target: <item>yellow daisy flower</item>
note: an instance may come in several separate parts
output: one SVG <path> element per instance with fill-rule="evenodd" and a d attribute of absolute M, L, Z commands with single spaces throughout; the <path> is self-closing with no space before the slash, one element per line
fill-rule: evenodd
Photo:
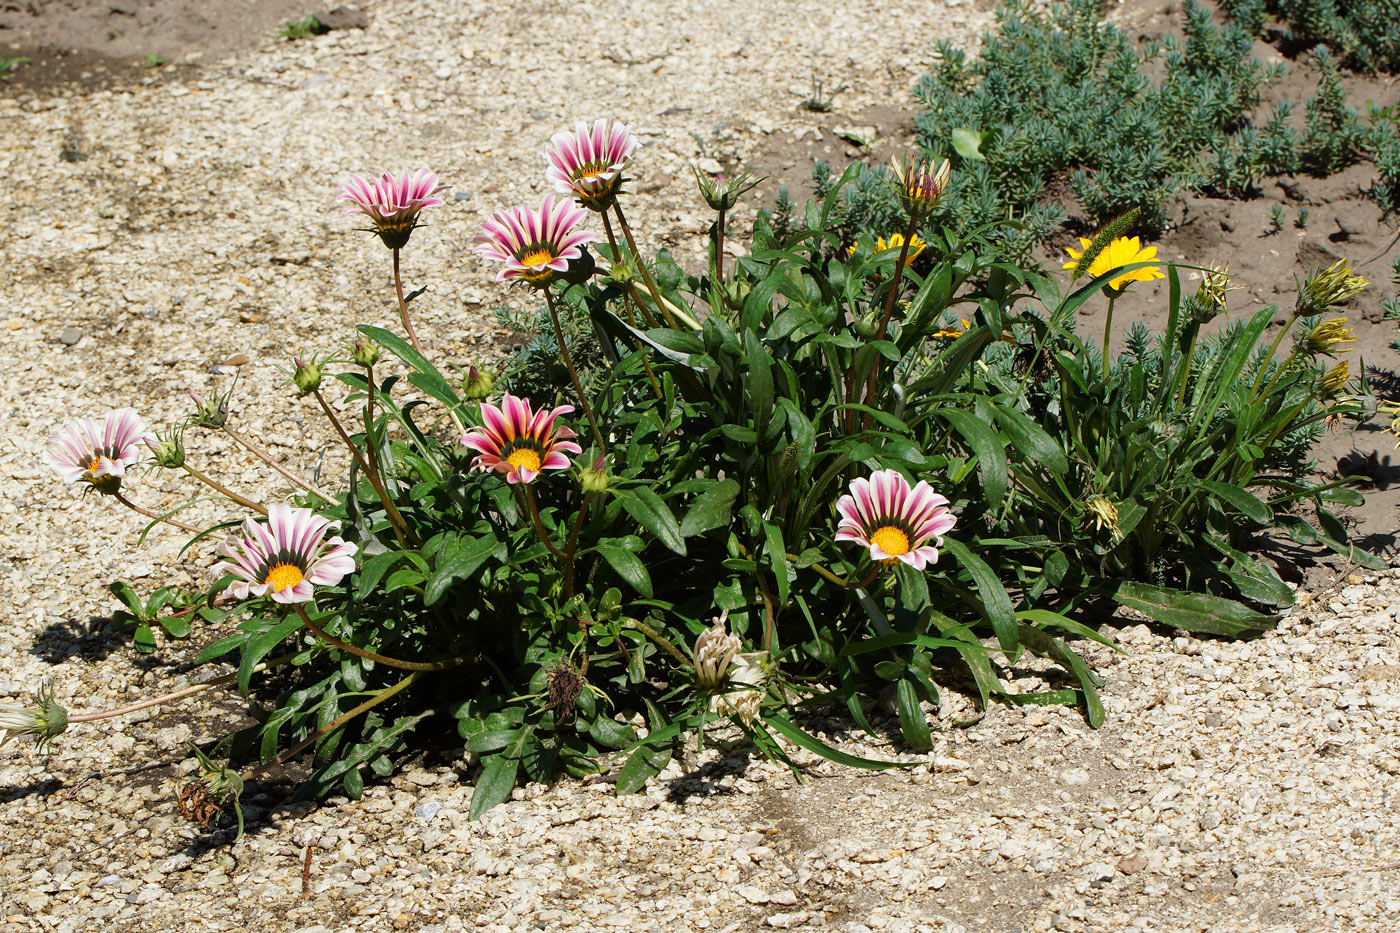
<path fill-rule="evenodd" d="M 904 236 L 900 233 L 893 233 L 887 241 L 884 236 L 877 237 L 875 245 L 875 252 L 879 253 L 887 249 L 900 249 L 904 244 Z M 910 242 L 909 254 L 906 259 L 906 264 L 913 262 L 927 245 L 918 234 L 914 234 Z M 848 249 L 848 255 L 853 256 L 857 249 L 857 244 L 852 244 Z"/>
<path fill-rule="evenodd" d="M 1156 256 L 1156 247 L 1142 248 L 1138 236 L 1116 238 L 1093 260 L 1087 271 L 1088 277 L 1097 277 L 1102 274 L 1133 263 L 1154 260 Z M 1110 280 L 1107 287 L 1115 292 L 1121 292 L 1127 284 L 1133 281 L 1149 281 L 1165 277 L 1158 266 L 1148 266 L 1125 272 Z M 1072 261 L 1063 264 L 1065 269 L 1074 269 L 1092 242 L 1089 238 L 1079 237 L 1082 250 L 1065 249 Z"/>

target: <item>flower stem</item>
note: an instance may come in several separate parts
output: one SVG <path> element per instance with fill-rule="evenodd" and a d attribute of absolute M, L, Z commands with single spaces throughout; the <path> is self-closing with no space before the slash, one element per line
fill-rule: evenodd
<path fill-rule="evenodd" d="M 628 623 L 654 642 L 684 666 L 693 667 L 693 663 L 675 644 L 642 621 L 628 618 Z"/>
<path fill-rule="evenodd" d="M 902 276 L 917 225 L 917 219 L 911 215 L 906 229 L 887 299 L 885 308 L 874 338 L 875 343 L 883 340 L 896 303 L 902 281 Z M 872 360 L 870 373 L 866 385 L 864 403 L 873 407 L 875 395 L 878 389 L 878 377 L 880 365 L 880 358 L 877 354 Z M 848 397 L 854 396 L 853 388 L 857 383 L 856 356 L 853 352 L 850 379 L 852 388 L 848 389 Z M 863 418 L 863 430 L 869 428 L 872 416 L 868 413 Z M 854 425 L 855 413 L 850 414 L 850 424 Z"/>
<path fill-rule="evenodd" d="M 189 532 L 200 533 L 206 530 L 171 518 L 162 516 L 155 512 L 133 503 L 118 491 L 111 494 L 116 500 L 137 513 L 162 522 Z"/>
<path fill-rule="evenodd" d="M 545 529 L 532 491 L 528 484 L 523 484 L 523 490 L 520 494 L 524 500 L 527 511 L 530 515 L 538 535 L 547 548 L 561 563 L 561 569 L 567 562 L 565 556 L 554 544 Z"/>
<path fill-rule="evenodd" d="M 604 437 L 579 379 L 564 337 L 552 295 L 548 287 L 542 288 L 559 348 L 581 406 L 589 422 L 600 450 L 605 453 L 607 449 Z"/>
<path fill-rule="evenodd" d="M 359 449 L 353 442 L 325 400 L 318 388 L 313 393 L 327 417 L 366 475 L 384 507 L 396 537 L 402 547 L 408 547 L 410 539 L 417 545 L 416 539 L 383 485 L 377 469 L 372 469 Z"/>
<path fill-rule="evenodd" d="M 240 775 L 246 782 L 284 763 L 317 741 L 323 736 L 334 731 L 375 706 L 389 699 L 409 686 L 424 675 L 425 671 L 414 671 L 403 679 L 338 717 L 314 732 L 305 739 L 267 763 L 252 768 Z"/>
<path fill-rule="evenodd" d="M 881 565 L 877 563 L 873 563 L 869 574 L 861 581 L 854 583 L 849 582 L 822 565 L 813 563 L 809 566 L 825 579 L 832 583 L 848 589 L 862 589 L 869 586 L 875 579 L 879 572 Z M 786 554 L 787 559 L 795 561 L 799 559 L 796 555 Z"/>
<path fill-rule="evenodd" d="M 653 300 L 669 325 L 674 329 L 679 329 L 676 320 L 662 300 L 659 290 L 636 244 L 635 240 L 618 201 L 614 200 L 612 205 L 617 217 L 620 227 L 632 253 L 636 260 L 644 281 Z"/>
<path fill-rule="evenodd" d="M 645 354 L 642 359 L 643 366 L 654 393 L 658 399 L 663 399 L 663 393 L 652 369 L 650 361 Z M 615 257 L 621 256 L 607 212 L 603 211 L 601 215 L 607 236 Z M 629 324 L 634 328 L 638 327 L 632 310 L 633 302 L 630 291 L 623 291 L 623 305 Z M 656 327 L 656 320 L 645 307 L 638 302 L 638 306 L 649 326 Z M 633 337 L 633 343 L 637 350 L 644 351 L 644 345 L 639 338 Z"/>
<path fill-rule="evenodd" d="M 1257 398 L 1259 387 L 1270 364 L 1273 360 L 1278 348 L 1285 336 L 1291 329 L 1292 323 L 1291 319 L 1283 325 L 1270 346 L 1268 351 L 1260 365 L 1251 388 L 1251 398 Z"/>
<path fill-rule="evenodd" d="M 723 253 L 726 219 L 726 209 L 720 208 L 716 224 L 716 246 L 715 257 L 716 273 L 715 277 L 718 284 L 722 286 L 724 281 L 723 264 Z"/>
<path fill-rule="evenodd" d="M 401 319 L 413 348 L 421 354 L 422 350 L 411 322 L 402 282 L 400 267 L 400 249 L 395 247 L 392 251 L 393 263 L 393 271 L 396 291 Z"/>
<path fill-rule="evenodd" d="M 186 464 L 182 464 L 182 469 L 193 477 L 209 486 L 236 503 L 264 515 L 268 514 L 266 507 L 234 492 L 215 480 L 198 470 Z"/>
<path fill-rule="evenodd" d="M 1109 347 L 1111 335 L 1111 329 L 1116 298 L 1111 294 L 1108 298 L 1108 307 L 1105 321 L 1102 356 L 1102 375 L 1105 380 L 1109 377 L 1110 367 Z"/>
<path fill-rule="evenodd" d="M 168 702 L 189 697 L 216 687 L 235 682 L 239 673 L 234 672 L 160 696 L 140 701 L 115 709 L 69 714 L 68 723 L 93 722 L 125 715 Z M 251 672 L 259 673 L 271 668 L 291 661 L 297 654 L 292 653 L 256 665 Z"/>
<path fill-rule="evenodd" d="M 604 225 L 606 235 L 615 257 L 619 259 L 622 255 L 608 215 L 605 210 L 601 215 Z M 657 321 L 644 304 L 638 302 L 638 306 L 644 318 L 650 327 L 655 327 L 659 326 Z M 629 292 L 624 292 L 624 297 L 628 296 Z"/>
<path fill-rule="evenodd" d="M 280 464 L 264 451 L 226 425 L 221 428 L 229 437 L 290 481 L 327 502 L 331 503 L 335 501 L 335 497 L 308 481 L 296 475 Z"/>
<path fill-rule="evenodd" d="M 566 600 L 574 595 L 575 555 L 580 532 L 592 498 L 592 494 L 585 494 L 567 542 L 563 558 L 564 588 L 564 595 Z"/>
<path fill-rule="evenodd" d="M 307 628 L 318 638 L 331 646 L 348 653 L 392 668 L 420 672 L 433 672 L 455 668 L 467 662 L 465 658 L 455 657 L 435 662 L 420 662 L 406 661 L 389 657 L 351 644 L 331 635 L 312 621 L 304 606 L 299 603 L 294 606 Z"/>

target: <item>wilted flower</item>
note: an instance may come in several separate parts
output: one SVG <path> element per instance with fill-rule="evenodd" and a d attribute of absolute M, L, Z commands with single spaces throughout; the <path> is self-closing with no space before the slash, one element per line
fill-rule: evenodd
<path fill-rule="evenodd" d="M 1092 261 L 1085 273 L 1092 278 L 1096 278 L 1115 269 L 1135 263 L 1150 261 L 1156 259 L 1156 247 L 1142 248 L 1138 237 L 1116 237 Z M 1106 287 L 1109 291 L 1120 294 L 1131 281 L 1149 281 L 1165 277 L 1159 266 L 1147 266 L 1127 271 L 1110 279 Z M 1066 252 L 1073 259 L 1062 266 L 1066 269 L 1073 269 L 1077 267 L 1084 253 L 1093 243 L 1092 239 L 1080 237 L 1081 250 L 1067 248 Z"/>
<path fill-rule="evenodd" d="M 571 440 L 578 435 L 571 428 L 555 424 L 556 417 L 575 411 L 568 405 L 534 411 L 529 400 L 505 393 L 500 407 L 484 402 L 479 407 L 484 424 L 462 437 L 461 444 L 478 452 L 473 461 L 473 468 L 503 473 L 508 484 L 530 483 L 545 470 L 561 470 L 570 467 L 569 455 L 582 453 L 582 448 Z"/>
<path fill-rule="evenodd" d="M 557 275 L 568 271 L 570 261 L 581 258 L 583 245 L 596 239 L 591 232 L 574 228 L 587 217 L 586 212 L 567 199 L 557 200 L 546 193 L 538 210 L 521 207 L 498 211 L 483 226 L 483 232 L 475 238 L 474 252 L 486 259 L 504 262 L 506 267 L 495 277 L 498 282 L 516 278 L 538 287 L 546 287 Z"/>
<path fill-rule="evenodd" d="M 622 173 L 640 143 L 627 125 L 608 118 L 599 118 L 591 127 L 583 120 L 577 123 L 573 132 L 562 131 L 553 135 L 544 153 L 547 164 L 546 177 L 558 193 L 571 196 L 590 209 L 601 212 L 609 207 L 625 180 Z"/>
<path fill-rule="evenodd" d="M 210 576 L 216 580 L 227 574 L 236 576 L 226 591 L 239 599 L 270 597 L 276 602 L 289 604 L 309 601 L 313 596 L 313 586 L 333 586 L 355 569 L 356 545 L 342 540 L 338 535 L 326 540 L 327 532 L 340 530 L 340 523 L 319 517 L 310 509 L 291 507 L 280 503 L 269 506 L 266 522 L 249 518 L 244 521 L 240 533 L 229 536 L 217 550 L 220 555 L 230 559 L 214 564 Z"/>
<path fill-rule="evenodd" d="M 1377 411 L 1391 419 L 1388 431 L 1397 438 L 1396 448 L 1400 450 L 1400 402 L 1392 402 L 1388 401 L 1379 405 Z"/>
<path fill-rule="evenodd" d="M 1320 398 L 1329 399 L 1338 396 L 1346 387 L 1349 377 L 1349 366 L 1348 361 L 1344 359 L 1323 374 L 1318 380 L 1317 389 Z"/>
<path fill-rule="evenodd" d="M 53 740 L 67 730 L 68 718 L 66 710 L 54 700 L 52 680 L 41 685 L 35 696 L 35 706 L 29 707 L 12 704 L 0 704 L 0 748 L 16 737 L 33 737 L 36 746 L 47 755 Z"/>
<path fill-rule="evenodd" d="M 740 639 L 726 630 L 727 610 L 722 616 L 714 621 L 713 625 L 698 636 L 694 645 L 693 654 L 697 685 L 703 691 L 714 691 L 724 682 L 730 667 L 742 646 Z"/>
<path fill-rule="evenodd" d="M 182 817 L 205 828 L 218 816 L 223 813 L 223 807 L 232 804 L 235 810 L 238 828 L 237 837 L 241 837 L 244 830 L 244 821 L 240 800 L 245 784 L 237 772 L 225 766 L 217 765 L 195 745 L 191 746 L 199 766 L 199 775 L 178 787 L 176 804 L 177 810 Z"/>
<path fill-rule="evenodd" d="M 1199 324 L 1207 323 L 1228 310 L 1227 305 L 1227 292 L 1233 290 L 1238 290 L 1241 286 L 1231 286 L 1228 263 L 1220 267 L 1213 267 L 1204 273 L 1202 282 L 1195 293 L 1187 299 L 1187 310 L 1192 320 Z"/>
<path fill-rule="evenodd" d="M 692 169 L 700 193 L 710 208 L 716 211 L 727 211 L 733 208 L 742 195 L 758 185 L 761 180 L 756 180 L 749 172 L 743 172 L 737 176 L 729 177 L 722 173 L 712 177 L 693 165 Z"/>
<path fill-rule="evenodd" d="M 907 157 L 903 162 L 897 159 L 893 163 L 895 181 L 899 198 L 909 217 L 915 220 L 922 220 L 934 209 L 949 187 L 951 170 L 950 162 L 946 159 L 935 169 L 931 160 L 925 159 L 912 160 Z"/>
<path fill-rule="evenodd" d="M 380 354 L 380 349 L 377 343 L 368 337 L 357 336 L 352 339 L 350 347 L 350 355 L 353 363 L 367 369 L 376 364 Z"/>
<path fill-rule="evenodd" d="M 1349 344 L 1354 343 L 1355 337 L 1353 333 L 1347 326 L 1347 318 L 1339 318 L 1320 323 L 1307 333 L 1303 340 L 1304 349 L 1311 355 L 1321 354 L 1332 356 L 1335 349 L 1341 347 L 1343 352 L 1350 349 Z"/>
<path fill-rule="evenodd" d="M 353 175 L 348 183 L 339 186 L 342 198 L 353 202 L 357 206 L 345 213 L 352 215 L 362 213 L 368 216 L 374 224 L 374 231 L 390 249 L 400 249 L 407 243 L 418 222 L 418 215 L 426 207 L 442 205 L 444 201 L 438 195 L 448 190 L 449 186 L 439 184 L 439 176 L 430 170 L 421 169 L 412 174 L 407 171 L 396 177 L 386 171 L 376 182 Z"/>
<path fill-rule="evenodd" d="M 762 688 L 767 676 L 762 659 L 767 655 L 759 653 L 754 655 L 737 655 L 728 668 L 724 683 L 730 688 L 711 697 L 709 707 L 712 713 L 738 718 L 746 727 L 750 726 L 760 713 L 764 692 Z"/>
<path fill-rule="evenodd" d="M 127 468 L 145 458 L 148 442 L 156 439 L 133 408 L 122 408 L 109 413 L 100 425 L 92 419 L 84 417 L 67 425 L 50 438 L 50 446 L 42 460 L 58 472 L 65 483 L 86 482 L 102 493 L 115 493 L 119 491 Z"/>
<path fill-rule="evenodd" d="M 1308 317 L 1323 313 L 1335 306 L 1348 302 L 1366 288 L 1370 284 L 1363 276 L 1353 275 L 1347 259 L 1342 259 L 1323 271 L 1315 270 L 1309 273 L 1300 287 L 1294 313 L 1299 317 Z"/>
<path fill-rule="evenodd" d="M 853 541 L 869 548 L 872 560 L 887 562 L 898 560 L 920 571 L 938 559 L 937 545 L 956 522 L 945 497 L 934 492 L 927 482 L 921 481 L 912 488 L 902 474 L 892 469 L 874 472 L 869 479 L 857 478 L 850 483 L 849 493 L 838 500 L 836 507 L 841 517 L 835 537 L 836 541 Z"/>
<path fill-rule="evenodd" d="M 182 438 L 182 428 L 177 426 L 171 429 L 165 434 L 156 438 L 148 438 L 145 442 L 148 448 L 152 451 L 153 459 L 158 466 L 168 469 L 178 469 L 185 463 L 186 453 Z"/>
<path fill-rule="evenodd" d="M 1114 541 L 1121 540 L 1122 534 L 1119 525 L 1119 518 L 1117 509 L 1113 502 L 1101 494 L 1093 494 L 1086 500 L 1085 505 L 1087 511 L 1094 524 L 1094 531 L 1109 531 Z"/>

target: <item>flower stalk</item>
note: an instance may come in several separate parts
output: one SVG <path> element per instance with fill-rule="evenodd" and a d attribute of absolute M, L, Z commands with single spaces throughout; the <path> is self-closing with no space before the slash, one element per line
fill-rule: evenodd
<path fill-rule="evenodd" d="M 326 502 L 334 502 L 336 497 L 292 472 L 278 462 L 267 453 L 224 423 L 220 428 L 225 434 L 260 460 L 292 482 Z"/>
<path fill-rule="evenodd" d="M 180 468 L 190 475 L 239 505 L 257 512 L 263 515 L 267 515 L 267 508 L 263 505 L 234 492 L 226 486 L 186 463 L 182 463 Z"/>
<path fill-rule="evenodd" d="M 205 530 L 198 527 L 160 514 L 134 503 L 125 497 L 119 490 L 111 494 L 117 501 L 133 511 L 144 516 L 192 533 L 200 533 Z"/>
<path fill-rule="evenodd" d="M 415 547 L 419 543 L 391 498 L 388 494 L 377 469 L 372 469 L 357 445 L 353 442 L 319 390 L 315 389 L 313 393 L 327 417 L 367 477 L 384 507 L 394 533 L 401 546 L 408 547 L 408 542 L 413 541 Z"/>
<path fill-rule="evenodd" d="M 576 369 L 563 334 L 557 311 L 551 291 L 547 286 L 541 289 L 545 297 L 556 340 L 576 394 L 594 435 L 595 440 L 601 451 L 606 452 L 606 443 L 598 422 L 577 374 Z"/>
<path fill-rule="evenodd" d="M 68 718 L 69 723 L 79 723 L 94 722 L 126 715 L 145 709 L 182 699 L 234 682 L 238 678 L 239 674 L 235 672 L 176 690 L 166 694 L 139 701 L 112 710 L 101 710 L 70 714 Z M 257 664 L 251 672 L 256 674 L 289 662 L 296 657 L 297 653 L 291 653 Z"/>
<path fill-rule="evenodd" d="M 294 606 L 308 630 L 319 639 L 334 648 L 367 660 L 389 667 L 423 673 L 447 670 L 466 664 L 466 658 L 455 657 L 435 662 L 421 662 L 407 661 L 386 656 L 348 643 L 328 633 L 311 619 L 303 604 L 297 602 Z"/>
<path fill-rule="evenodd" d="M 400 266 L 400 249 L 395 247 L 392 251 L 392 261 L 395 286 L 400 316 L 413 348 L 421 354 L 422 348 L 412 324 L 404 291 Z"/>

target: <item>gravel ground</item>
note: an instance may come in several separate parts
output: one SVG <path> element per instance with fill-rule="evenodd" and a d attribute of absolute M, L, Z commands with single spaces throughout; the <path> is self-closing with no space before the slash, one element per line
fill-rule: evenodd
<path fill-rule="evenodd" d="M 1085 646 L 1107 677 L 1108 726 L 1093 733 L 1075 711 L 995 708 L 977 727 L 940 733 L 938 749 L 908 770 L 868 776 L 807 759 L 806 781 L 722 744 L 671 769 L 643 795 L 616 799 L 607 784 L 531 787 L 475 825 L 465 820 L 471 770 L 452 764 L 411 769 L 352 803 L 338 798 L 317 809 L 252 798 L 253 829 L 240 843 L 200 835 L 172 814 L 171 781 L 188 767 L 182 743 L 219 732 L 197 702 L 70 731 L 48 766 L 26 752 L 0 754 L 0 930 L 696 930 L 1391 930 L 1400 916 L 1400 818 L 1396 814 L 1399 575 L 1368 576 L 1294 612 L 1275 633 L 1248 645 L 1176 639 L 1137 625 L 1118 633 L 1128 657 Z M 705 222 L 687 168 L 697 157 L 739 163 L 799 137 L 825 155 L 834 126 L 904 102 L 934 37 L 968 42 L 988 17 L 971 3 L 583 3 L 518 6 L 387 1 L 371 8 L 370 26 L 152 75 L 144 85 L 0 99 L 4 282 L 0 294 L 0 619 L 11 636 L 0 647 L 0 697 L 23 695 L 49 675 L 71 709 L 101 708 L 153 694 L 185 680 L 182 645 L 141 660 L 93 628 L 115 608 L 104 586 L 118 575 L 146 588 L 201 577 L 209 547 L 176 561 L 184 537 L 159 531 L 137 548 L 138 518 L 60 485 L 38 459 L 47 435 L 68 418 L 131 403 L 159 426 L 183 416 L 185 390 L 208 392 L 242 370 L 236 422 L 283 457 L 334 481 L 344 468 L 314 413 L 275 385 L 291 353 L 334 349 L 358 321 L 395 324 L 385 251 L 337 207 L 332 187 L 349 173 L 429 164 L 456 188 L 404 255 L 410 286 L 431 286 L 415 305 L 420 332 L 440 360 L 486 359 L 500 338 L 488 314 L 505 296 L 465 248 L 486 213 L 542 193 L 541 149 L 549 134 L 578 118 L 608 113 L 632 121 L 643 138 L 632 215 L 647 239 L 694 263 Z M 199 438 L 196 461 L 246 489 L 286 491 L 218 438 Z M 850 86 L 824 123 L 798 109 L 812 74 Z M 181 503 L 190 490 L 158 475 L 133 483 L 134 497 L 154 509 Z M 872 757 L 895 755 L 830 722 L 831 740 Z M 204 520 L 233 514 L 203 503 L 188 513 Z M 1026 690 L 1040 682 L 1028 668 L 1013 672 Z"/>

